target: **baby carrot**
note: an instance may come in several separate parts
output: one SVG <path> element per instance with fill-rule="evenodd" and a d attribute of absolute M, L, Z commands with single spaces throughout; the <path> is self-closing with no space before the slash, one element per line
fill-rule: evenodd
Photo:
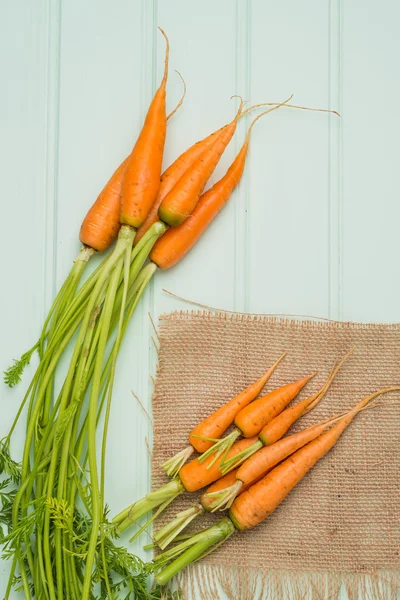
<path fill-rule="evenodd" d="M 324 457 L 336 443 L 355 417 L 371 400 L 384 393 L 400 390 L 400 387 L 390 387 L 378 391 L 364 398 L 352 409 L 327 431 L 292 454 L 272 470 L 261 480 L 237 498 L 231 507 L 230 516 L 236 528 L 242 530 L 253 527 L 270 515 L 284 499 L 295 486 L 304 477 L 317 461 Z"/>
<path fill-rule="evenodd" d="M 327 380 L 320 390 L 311 396 L 300 401 L 290 407 L 285 409 L 265 425 L 259 434 L 259 440 L 255 445 L 239 455 L 223 463 L 222 469 L 225 473 L 229 470 L 238 466 L 258 450 L 262 445 L 266 446 L 272 444 L 283 437 L 294 422 L 314 408 L 323 398 L 328 390 L 341 367 L 353 351 L 352 348 L 341 361 L 332 368 Z"/>
<path fill-rule="evenodd" d="M 100 252 L 108 248 L 111 243 L 117 236 L 120 226 L 121 191 L 123 180 L 127 166 L 129 156 L 120 165 L 114 173 L 94 203 L 89 210 L 81 226 L 80 233 L 80 241 L 84 244 Z"/>
<path fill-rule="evenodd" d="M 222 469 L 224 469 L 229 459 L 227 452 L 237 438 L 242 435 L 246 438 L 252 437 L 258 435 L 262 429 L 264 425 L 273 419 L 277 415 L 290 403 L 306 384 L 316 373 L 310 375 L 276 389 L 262 397 L 255 400 L 238 413 L 234 421 L 236 426 L 234 430 L 224 438 L 216 441 L 212 447 L 201 455 L 198 460 L 204 461 L 214 454 L 214 460 L 223 455 Z M 208 467 L 212 467 L 212 460 Z"/>
<path fill-rule="evenodd" d="M 177 183 L 164 198 L 160 204 L 158 212 L 159 216 L 163 221 L 172 226 L 180 225 L 191 213 L 195 207 L 204 188 L 207 182 L 219 161 L 223 153 L 233 136 L 236 129 L 237 122 L 242 113 L 243 101 L 234 119 L 229 124 L 222 128 L 212 145 L 208 148 L 197 158 L 192 167 L 184 173 Z"/>
<path fill-rule="evenodd" d="M 166 86 L 168 74 L 169 46 L 168 38 L 163 30 L 159 28 L 166 41 L 166 49 L 164 75 L 160 86 L 156 92 L 148 110 L 144 124 L 134 147 L 128 159 L 125 175 L 122 187 L 122 202 L 120 219 L 122 223 L 138 228 L 144 221 L 156 197 L 160 183 L 160 177 L 166 132 L 167 119 L 166 110 Z"/>
<path fill-rule="evenodd" d="M 351 349 L 338 364 L 333 367 L 329 375 L 327 380 L 321 389 L 315 394 L 310 397 L 298 402 L 293 406 L 288 408 L 274 418 L 264 426 L 259 435 L 260 440 L 266 445 L 271 444 L 280 439 L 288 430 L 295 421 L 312 410 L 323 399 L 330 387 L 334 379 L 344 363 L 355 349 Z"/>
<path fill-rule="evenodd" d="M 212 447 L 213 443 L 219 439 L 226 430 L 233 422 L 237 414 L 246 406 L 256 398 L 279 364 L 286 355 L 285 351 L 272 366 L 256 381 L 198 424 L 191 432 L 189 438 L 190 443 L 198 452 L 202 453 Z"/>
<path fill-rule="evenodd" d="M 241 531 L 255 526 L 271 514 L 295 486 L 307 473 L 336 443 L 358 413 L 366 407 L 370 401 L 381 394 L 393 391 L 399 391 L 400 387 L 396 386 L 383 389 L 363 399 L 351 410 L 342 417 L 327 431 L 298 450 L 288 458 L 280 463 L 259 481 L 235 499 L 229 514 L 229 518 L 225 517 L 216 524 L 209 528 L 196 533 L 170 549 L 157 556 L 154 563 L 163 569 L 156 574 L 156 580 L 160 585 L 164 585 L 185 567 L 207 555 L 222 544 L 234 533 L 235 529 Z"/>
<path fill-rule="evenodd" d="M 287 353 L 285 351 L 278 360 L 256 381 L 205 419 L 192 430 L 189 437 L 190 445 L 163 463 L 162 467 L 170 477 L 174 477 L 192 454 L 194 448 L 199 452 L 204 452 L 210 449 L 232 423 L 240 410 L 250 402 L 256 398 L 278 365 Z M 225 448 L 218 454 L 216 454 L 216 458 L 223 454 Z"/>
<path fill-rule="evenodd" d="M 252 404 L 246 407 L 239 413 L 235 419 L 235 423 L 244 437 L 251 437 L 260 433 L 263 427 L 275 417 L 282 412 L 285 407 L 293 400 L 310 379 L 315 376 L 315 373 L 291 383 L 287 384 L 254 401 Z"/>

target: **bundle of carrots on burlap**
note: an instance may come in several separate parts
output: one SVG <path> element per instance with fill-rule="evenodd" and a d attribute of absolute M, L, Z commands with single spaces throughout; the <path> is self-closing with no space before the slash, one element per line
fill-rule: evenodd
<path fill-rule="evenodd" d="M 83 247 L 51 307 L 37 343 L 6 372 L 5 379 L 10 388 L 17 384 L 35 349 L 41 359 L 8 434 L 0 443 L 0 472 L 8 476 L 0 484 L 0 521 L 8 530 L 2 536 L 4 555 L 13 560 L 6 599 L 13 589 L 23 589 L 26 598 L 85 600 L 94 597 L 96 583 L 101 587 L 101 598 L 116 598 L 123 588 L 125 598 L 160 598 L 159 588 L 147 589 L 148 575 L 182 552 L 182 556 L 157 576 L 162 584 L 183 566 L 202 555 L 232 533 L 235 526 L 242 529 L 253 525 L 267 515 L 311 465 L 330 448 L 350 421 L 372 398 L 364 400 L 345 416 L 339 416 L 302 434 L 300 438 L 277 441 L 297 418 L 315 406 L 326 392 L 336 372 L 336 366 L 323 389 L 306 402 L 280 413 L 311 377 L 289 385 L 245 407 L 260 392 L 277 363 L 259 381 L 199 426 L 190 438 L 192 446 L 167 463 L 166 471 L 175 476 L 165 489 L 153 493 L 109 522 L 104 496 L 106 443 L 117 357 L 130 320 L 145 289 L 158 268 L 167 269 L 182 259 L 228 200 L 244 171 L 252 127 L 262 116 L 282 106 L 301 108 L 287 102 L 258 104 L 245 109 L 242 101 L 234 119 L 189 148 L 161 174 L 167 122 L 183 101 L 167 116 L 166 105 L 169 47 L 167 36 L 161 29 L 167 44 L 163 79 L 154 96 L 133 150 L 117 169 L 85 217 L 79 234 Z M 210 532 L 187 540 L 149 566 L 111 541 L 114 535 L 154 507 L 162 508 L 184 490 L 193 491 L 211 483 L 246 458 L 254 461 L 256 475 L 249 474 L 247 460 L 239 469 L 229 473 L 201 502 L 207 509 L 229 505 L 238 494 L 231 507 L 232 520 L 224 519 Z M 263 106 L 270 106 L 252 120 L 243 146 L 224 176 L 207 191 L 203 191 L 243 116 Z M 21 464 L 14 461 L 10 453 L 11 437 L 22 414 L 26 416 L 26 436 Z M 204 509 L 198 506 L 156 537 L 162 547 L 174 539 L 190 519 Z M 116 239 L 115 247 L 81 285 L 82 276 L 91 255 L 107 250 Z M 73 351 L 61 386 L 57 385 L 60 361 L 70 344 Z M 99 463 L 97 455 L 96 430 L 102 413 L 104 420 Z M 237 429 L 224 441 L 219 438 L 235 418 Z M 194 448 L 204 453 L 201 458 L 182 466 Z M 289 454 L 288 458 L 251 488 L 246 488 Z"/>
<path fill-rule="evenodd" d="M 202 494 L 199 502 L 180 512 L 153 535 L 153 543 L 146 547 L 164 550 L 153 560 L 157 570 L 156 581 L 163 586 L 185 567 L 214 551 L 237 530 L 241 531 L 254 527 L 270 515 L 317 462 L 326 455 L 360 412 L 377 405 L 372 401 L 386 393 L 400 390 L 399 386 L 383 388 L 363 398 L 348 411 L 312 425 L 288 436 L 284 436 L 295 422 L 315 408 L 325 396 L 337 374 L 353 351 L 352 348 L 332 369 L 322 387 L 309 396 L 288 407 L 315 373 L 277 388 L 262 396 L 257 397 L 281 361 L 286 356 L 286 352 L 256 381 L 198 424 L 189 434 L 190 445 L 162 464 L 165 471 L 172 478 L 170 482 L 131 505 L 112 520 L 121 533 L 151 510 L 157 508 L 156 512 L 133 536 L 132 541 L 178 496 L 186 492 L 196 492 L 209 486 Z M 195 518 L 206 512 L 212 512 L 229 509 L 229 515 L 211 527 L 189 534 L 181 533 Z M 221 437 L 233 423 L 235 428 L 225 437 Z M 198 457 L 186 463 L 195 450 L 199 453 Z M 165 550 L 171 542 L 179 542 L 170 549 Z"/>

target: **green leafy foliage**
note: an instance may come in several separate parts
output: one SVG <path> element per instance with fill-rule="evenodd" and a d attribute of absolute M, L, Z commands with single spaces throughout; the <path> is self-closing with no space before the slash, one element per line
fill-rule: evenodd
<path fill-rule="evenodd" d="M 11 388 L 17 385 L 21 380 L 22 374 L 26 366 L 29 365 L 32 355 L 37 348 L 37 344 L 29 350 L 23 354 L 19 360 L 14 359 L 13 363 L 4 373 L 4 382 Z"/>
<path fill-rule="evenodd" d="M 3 537 L 2 541 L 3 549 L 2 558 L 7 559 L 13 558 L 13 557 L 17 549 L 22 559 L 26 556 L 27 550 L 30 546 L 34 535 L 38 527 L 41 527 L 43 521 L 45 502 L 44 498 L 39 499 L 31 502 L 27 507 L 28 511 L 26 515 L 19 519 L 17 528 L 9 528 L 9 533 Z"/>
<path fill-rule="evenodd" d="M 13 460 L 10 454 L 9 447 L 9 441 L 7 437 L 2 440 L 0 440 L 0 475 L 5 474 L 9 476 L 15 484 L 19 485 L 21 477 L 21 464 Z"/>

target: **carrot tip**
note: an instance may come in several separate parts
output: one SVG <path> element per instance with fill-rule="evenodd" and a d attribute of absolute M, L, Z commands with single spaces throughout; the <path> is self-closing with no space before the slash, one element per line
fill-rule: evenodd
<path fill-rule="evenodd" d="M 187 89 L 186 87 L 186 83 L 182 75 L 179 71 L 175 69 L 175 71 L 179 76 L 182 82 L 184 87 L 182 95 L 178 103 L 174 109 L 173 108 L 172 112 L 167 115 L 167 121 L 174 115 L 181 106 L 182 105 L 185 98 Z"/>

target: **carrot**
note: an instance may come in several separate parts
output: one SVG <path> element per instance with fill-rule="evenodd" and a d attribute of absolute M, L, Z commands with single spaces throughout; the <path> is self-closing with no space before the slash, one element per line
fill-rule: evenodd
<path fill-rule="evenodd" d="M 205 452 L 213 446 L 232 423 L 238 412 L 258 395 L 280 362 L 286 355 L 285 351 L 281 356 L 259 379 L 205 419 L 191 431 L 189 438 L 191 445 L 179 452 L 171 458 L 164 462 L 162 466 L 168 476 L 174 477 L 192 454 L 194 448 L 199 452 Z M 225 449 L 224 449 L 217 455 L 217 458 L 222 455 Z"/>
<path fill-rule="evenodd" d="M 191 214 L 179 225 L 168 230 L 160 239 L 153 249 L 150 258 L 163 270 L 171 267 L 181 260 L 197 241 L 204 231 L 229 199 L 233 191 L 238 184 L 243 174 L 252 128 L 259 118 L 280 106 L 280 105 L 263 113 L 256 117 L 250 127 L 244 143 L 240 151 L 224 176 L 206 192 L 199 199 Z M 197 196 L 193 196 L 191 189 L 187 187 L 188 196 L 196 201 Z M 188 177 L 192 171 L 187 171 Z M 175 193 L 174 187 L 170 193 Z M 209 148 L 210 153 L 213 148 Z"/>
<path fill-rule="evenodd" d="M 146 232 L 155 222 L 159 221 L 158 210 L 161 203 L 165 197 L 172 189 L 182 176 L 194 163 L 205 150 L 207 148 L 211 147 L 223 128 L 221 128 L 193 145 L 180 155 L 164 172 L 161 176 L 159 189 L 155 200 L 145 220 L 137 231 L 135 238 L 136 245 Z"/>
<path fill-rule="evenodd" d="M 214 170 L 227 146 L 234 135 L 238 121 L 243 114 L 243 102 L 241 102 L 239 109 L 234 119 L 222 129 L 213 145 L 205 150 L 203 154 L 197 159 L 192 168 L 185 173 L 178 182 L 162 201 L 159 208 L 159 217 L 168 224 L 172 226 L 177 226 L 184 222 L 193 211 L 208 180 Z M 237 166 L 243 170 L 245 157 L 247 150 L 248 141 Z M 276 110 L 281 105 L 277 105 L 268 111 Z M 241 172 L 238 178 L 232 178 L 237 181 L 233 186 L 234 188 L 241 175 Z"/>
<path fill-rule="evenodd" d="M 285 351 L 272 366 L 256 381 L 213 413 L 206 418 L 191 431 L 189 438 L 190 443 L 198 452 L 202 453 L 212 447 L 214 442 L 221 437 L 226 430 L 233 422 L 237 414 L 246 406 L 257 397 L 279 364 L 287 354 Z"/>
<path fill-rule="evenodd" d="M 128 160 L 125 176 L 122 187 L 122 202 L 120 219 L 122 223 L 138 228 L 144 221 L 157 195 L 160 183 L 160 177 L 166 133 L 167 118 L 166 113 L 166 86 L 168 74 L 169 46 L 168 38 L 163 30 L 159 28 L 166 41 L 166 49 L 164 75 L 160 86 L 156 92 L 148 110 L 143 127 Z"/>
<path fill-rule="evenodd" d="M 209 528 L 196 533 L 170 549 L 157 556 L 154 562 L 156 566 L 164 568 L 156 574 L 156 580 L 160 585 L 164 585 L 185 567 L 207 555 L 223 543 L 237 530 L 241 531 L 253 527 L 271 514 L 295 486 L 315 464 L 319 460 L 333 447 L 357 414 L 366 407 L 371 400 L 384 393 L 391 391 L 399 391 L 400 387 L 396 386 L 380 390 L 362 400 L 351 410 L 342 417 L 327 431 L 297 451 L 273 469 L 259 481 L 242 494 L 236 498 L 230 510 L 229 516 L 222 519 L 216 524 Z"/>
<path fill-rule="evenodd" d="M 180 224 L 190 215 L 197 203 L 204 187 L 219 161 L 223 153 L 233 136 L 236 129 L 237 122 L 241 115 L 243 104 L 242 102 L 234 119 L 229 124 L 222 128 L 213 144 L 202 153 L 196 160 L 191 169 L 185 172 L 176 184 L 164 198 L 160 204 L 158 212 L 159 216 L 163 221 L 172 226 L 176 226 Z"/>
<path fill-rule="evenodd" d="M 214 460 L 218 459 L 222 454 L 223 458 L 221 468 L 226 472 L 226 464 L 230 458 L 227 453 L 232 444 L 238 437 L 242 435 L 246 438 L 252 437 L 259 434 L 264 425 L 271 420 L 285 408 L 315 374 L 315 373 L 308 376 L 276 389 L 264 396 L 256 400 L 241 410 L 236 416 L 234 421 L 236 426 L 230 434 L 223 438 L 215 442 L 213 446 L 199 457 L 200 462 L 204 461 L 214 454 Z M 212 467 L 213 461 L 210 461 L 208 468 Z"/>
<path fill-rule="evenodd" d="M 121 195 L 122 183 L 128 163 L 128 156 L 116 170 L 94 203 L 91 207 L 82 223 L 80 231 L 80 241 L 84 244 L 100 252 L 108 248 L 111 243 L 117 236 L 120 226 L 120 219 Z"/>
<path fill-rule="evenodd" d="M 228 472 L 225 476 L 236 473 L 235 480 L 233 484 L 225 489 L 213 490 L 210 496 L 208 489 L 206 494 L 210 502 L 211 510 L 223 509 L 229 507 L 237 495 L 243 491 L 245 486 L 249 487 L 266 474 L 269 470 L 298 449 L 317 437 L 338 419 L 339 417 L 334 417 L 316 424 L 297 433 L 277 441 L 270 445 L 263 447 L 262 442 L 258 441 L 252 448 L 252 452 L 247 459 L 245 453 L 242 454 L 243 464 L 234 471 Z"/>
<path fill-rule="evenodd" d="M 378 391 L 364 398 L 351 410 L 327 431 L 298 450 L 268 473 L 263 479 L 254 485 L 235 500 L 230 511 L 230 516 L 236 528 L 242 530 L 253 527 L 270 515 L 279 505 L 295 486 L 321 458 L 325 456 L 336 443 L 355 417 L 371 400 L 384 393 L 400 390 L 400 387 L 390 387 Z"/>
<path fill-rule="evenodd" d="M 222 458 L 211 466 L 213 467 L 208 470 L 208 463 L 202 464 L 196 459 L 185 465 L 179 470 L 179 476 L 174 478 L 167 484 L 155 491 L 148 494 L 143 498 L 135 503 L 129 506 L 114 517 L 113 524 L 118 527 L 118 531 L 122 532 L 144 515 L 153 509 L 158 508 L 156 516 L 163 510 L 178 496 L 186 491 L 191 492 L 197 491 L 215 481 L 222 476 L 219 466 L 222 461 Z M 230 456 L 240 452 L 256 441 L 254 437 L 253 439 L 243 439 L 234 444 L 230 450 Z M 152 519 L 143 526 L 146 527 Z"/>
<path fill-rule="evenodd" d="M 258 450 L 262 445 L 266 446 L 273 443 L 282 438 L 294 422 L 314 408 L 323 398 L 328 390 L 341 367 L 354 350 L 352 348 L 341 361 L 332 368 L 327 380 L 320 390 L 313 395 L 300 401 L 294 405 L 285 409 L 264 426 L 259 435 L 259 440 L 255 445 L 239 455 L 223 463 L 222 468 L 224 473 L 238 466 Z"/>
<path fill-rule="evenodd" d="M 179 476 L 187 492 L 192 492 L 197 491 L 210 484 L 220 478 L 222 474 L 220 467 L 223 458 L 221 457 L 214 461 L 213 457 L 209 457 L 206 461 L 200 463 L 199 459 L 195 459 L 183 466 L 179 472 Z M 253 437 L 254 438 L 244 438 L 234 443 L 227 454 L 228 458 L 234 456 L 244 450 L 255 442 L 257 438 Z M 249 443 L 250 439 L 253 442 Z"/>
<path fill-rule="evenodd" d="M 263 427 L 281 412 L 297 395 L 306 384 L 317 373 L 315 373 L 291 383 L 287 384 L 254 401 L 252 404 L 242 410 L 235 419 L 235 424 L 239 429 L 244 437 L 251 437 L 260 433 Z"/>

